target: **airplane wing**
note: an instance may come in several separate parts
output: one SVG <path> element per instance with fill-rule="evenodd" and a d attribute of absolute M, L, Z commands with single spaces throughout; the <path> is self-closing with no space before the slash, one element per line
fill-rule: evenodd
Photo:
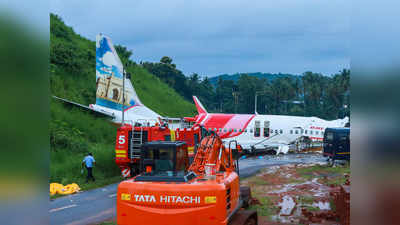
<path fill-rule="evenodd" d="M 276 150 L 276 154 L 283 153 L 285 154 L 288 153 L 290 144 L 294 143 L 297 140 L 303 136 L 300 134 L 296 135 L 290 134 L 276 134 L 266 139 L 265 139 L 259 142 L 250 144 L 250 148 L 251 147 L 258 149 L 274 149 Z"/>
<path fill-rule="evenodd" d="M 52 96 L 53 98 L 63 102 L 64 103 L 71 104 L 69 105 L 77 106 L 91 112 L 95 113 L 96 115 L 105 116 L 110 118 L 113 119 L 115 118 L 114 114 L 104 111 L 96 110 L 87 106 L 83 105 L 79 103 L 73 102 L 69 100 L 61 98 L 56 96 Z"/>

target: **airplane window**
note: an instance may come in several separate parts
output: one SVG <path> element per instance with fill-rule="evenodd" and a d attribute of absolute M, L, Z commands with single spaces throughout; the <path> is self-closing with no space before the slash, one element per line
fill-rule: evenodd
<path fill-rule="evenodd" d="M 295 130 L 295 134 L 298 134 L 298 130 Z"/>
<path fill-rule="evenodd" d="M 278 130 L 275 130 L 275 134 L 278 134 Z"/>
<path fill-rule="evenodd" d="M 316 131 L 316 135 L 319 135 L 319 131 Z"/>
<path fill-rule="evenodd" d="M 260 127 L 256 127 L 254 132 L 254 136 L 256 137 L 260 137 Z"/>
<path fill-rule="evenodd" d="M 280 131 L 280 134 L 284 133 L 283 132 L 282 128 Z"/>
<path fill-rule="evenodd" d="M 270 129 L 268 128 L 264 128 L 264 137 L 269 137 L 270 131 Z M 257 129 L 257 128 L 256 127 L 256 129 Z"/>
<path fill-rule="evenodd" d="M 239 129 L 239 132 L 242 132 L 242 129 Z"/>
<path fill-rule="evenodd" d="M 324 135 L 324 131 L 321 131 L 321 135 Z"/>
<path fill-rule="evenodd" d="M 217 128 L 214 128 L 214 131 L 217 131 Z"/>
<path fill-rule="evenodd" d="M 234 129 L 234 132 L 237 132 L 237 129 Z"/>
<path fill-rule="evenodd" d="M 290 130 L 290 134 L 293 134 L 293 130 Z"/>
<path fill-rule="evenodd" d="M 219 128 L 219 132 L 222 132 L 222 128 Z"/>
<path fill-rule="evenodd" d="M 307 130 L 305 130 L 305 134 L 307 134 Z"/>
<path fill-rule="evenodd" d="M 250 133 L 253 133 L 253 129 L 250 129 Z"/>
<path fill-rule="evenodd" d="M 245 133 L 247 133 L 247 129 L 245 129 Z"/>
<path fill-rule="evenodd" d="M 313 133 L 312 129 L 310 132 L 311 136 Z"/>
<path fill-rule="evenodd" d="M 224 129 L 224 132 L 227 132 L 227 129 Z"/>
<path fill-rule="evenodd" d="M 212 131 L 212 128 L 209 128 L 209 131 Z"/>

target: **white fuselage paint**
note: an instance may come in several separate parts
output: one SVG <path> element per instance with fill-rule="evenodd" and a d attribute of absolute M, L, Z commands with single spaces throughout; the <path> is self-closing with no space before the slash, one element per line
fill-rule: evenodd
<path fill-rule="evenodd" d="M 329 127 L 344 127 L 348 121 L 348 118 L 334 120 L 332 121 L 328 121 L 315 117 L 286 116 L 280 115 L 255 115 L 251 120 L 246 127 L 206 127 L 206 129 L 216 131 L 221 136 L 222 136 L 231 129 L 241 130 L 242 133 L 233 137 L 228 137 L 223 140 L 227 143 L 232 140 L 236 140 L 243 148 L 248 149 L 252 146 L 258 149 L 269 147 L 274 147 L 276 148 L 282 145 L 288 145 L 297 139 L 302 136 L 308 137 L 313 141 L 322 141 L 325 129 Z M 260 135 L 258 136 L 255 135 L 256 121 L 259 121 Z M 264 128 L 269 128 L 269 133 L 264 136 Z M 207 114 L 206 118 L 211 117 L 213 114 Z M 268 122 L 269 127 L 265 127 L 265 122 Z M 206 120 L 204 119 L 201 123 Z M 258 143 L 261 144 L 254 145 Z"/>

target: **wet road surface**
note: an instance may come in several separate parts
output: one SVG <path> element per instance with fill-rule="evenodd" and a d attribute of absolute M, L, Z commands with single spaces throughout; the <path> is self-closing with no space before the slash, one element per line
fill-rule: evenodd
<path fill-rule="evenodd" d="M 326 158 L 323 157 L 322 154 L 309 154 L 305 153 L 303 154 L 298 154 L 274 155 L 267 155 L 255 156 L 248 158 L 243 159 L 243 156 L 239 161 L 239 169 L 240 177 L 243 178 L 254 175 L 256 173 L 261 169 L 266 167 L 279 165 L 290 164 L 306 164 L 315 163 L 326 162 Z"/>
<path fill-rule="evenodd" d="M 82 225 L 98 223 L 116 217 L 116 193 L 118 184 L 112 184 L 104 187 L 80 193 L 51 200 L 49 212 L 50 214 L 50 223 L 55 224 Z M 271 155 L 256 156 L 243 158 L 239 159 L 239 169 L 240 177 L 244 178 L 253 175 L 263 168 L 271 166 L 287 164 L 305 164 L 323 162 L 327 160 L 320 154 L 288 154 L 279 156 Z"/>

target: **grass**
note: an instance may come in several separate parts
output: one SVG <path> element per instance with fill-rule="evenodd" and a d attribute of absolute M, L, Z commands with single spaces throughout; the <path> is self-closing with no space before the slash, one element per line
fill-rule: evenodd
<path fill-rule="evenodd" d="M 133 65 L 127 69 L 132 75 L 132 82 L 139 97 L 141 99 L 142 103 L 156 112 L 163 116 L 175 117 L 192 116 L 196 113 L 196 109 L 193 103 L 187 101 L 181 96 L 173 89 L 163 82 L 157 77 L 150 73 L 139 65 Z"/>
<path fill-rule="evenodd" d="M 300 196 L 298 199 L 299 203 L 304 204 L 312 204 L 314 201 L 314 197 L 312 196 Z"/>
<path fill-rule="evenodd" d="M 116 221 L 105 221 L 107 222 L 103 222 L 98 225 L 117 225 Z"/>
<path fill-rule="evenodd" d="M 257 176 L 252 176 L 254 177 L 247 178 L 247 180 L 249 183 L 250 184 L 259 186 L 257 185 L 268 185 L 269 183 L 265 180 Z"/>
<path fill-rule="evenodd" d="M 313 211 L 319 211 L 321 210 L 317 207 L 311 206 L 305 206 L 305 207 L 307 210 L 312 212 Z"/>
<path fill-rule="evenodd" d="M 258 194 L 254 194 L 256 197 L 260 202 L 260 204 L 255 205 L 251 205 L 249 208 L 253 210 L 257 210 L 258 214 L 266 217 L 271 218 L 271 216 L 276 214 L 278 208 L 274 205 L 270 197 L 265 196 L 261 197 L 256 195 Z"/>
<path fill-rule="evenodd" d="M 99 117 L 77 107 L 72 107 L 52 98 L 50 102 L 50 121 L 49 125 L 50 141 L 50 174 L 49 181 L 64 184 L 77 183 L 83 191 L 120 181 L 120 172 L 114 161 L 114 151 L 116 128 L 110 124 L 108 118 Z M 96 86 L 95 81 L 95 43 L 75 33 L 71 27 L 66 26 L 58 16 L 50 15 L 50 86 L 51 94 L 63 98 L 86 105 L 95 103 Z M 195 111 L 194 104 L 185 100 L 170 87 L 139 65 L 133 63 L 126 70 L 132 74 L 132 82 L 139 97 L 144 104 L 161 115 L 170 117 L 189 116 L 193 115 Z M 81 174 L 81 163 L 84 157 L 88 152 L 92 152 L 97 162 L 93 172 L 97 182 L 85 184 L 86 170 L 85 174 Z M 51 198 L 58 198 L 58 195 Z"/>
<path fill-rule="evenodd" d="M 77 183 L 81 188 L 81 190 L 87 190 L 99 187 L 120 181 L 120 172 L 114 161 L 114 137 L 116 133 L 116 128 L 109 123 L 105 118 L 98 118 L 88 113 L 75 108 L 68 108 L 58 102 L 52 101 L 50 105 L 51 109 L 50 134 L 51 149 L 50 154 L 50 176 L 49 181 L 64 184 Z M 97 182 L 86 184 L 86 169 L 84 169 L 84 174 L 81 174 L 82 165 L 82 161 L 88 152 L 92 152 L 97 164 L 92 170 Z M 56 195 L 51 198 L 56 198 Z"/>
<path fill-rule="evenodd" d="M 317 165 L 309 167 L 301 168 L 297 168 L 297 173 L 302 177 L 308 180 L 310 180 L 314 178 L 327 178 L 325 179 L 320 179 L 320 183 L 321 182 L 327 185 L 340 185 L 345 183 L 346 179 L 343 175 L 344 174 L 350 174 L 350 168 L 349 164 L 344 164 L 346 165 L 340 165 L 333 167 L 331 167 L 323 165 Z"/>

